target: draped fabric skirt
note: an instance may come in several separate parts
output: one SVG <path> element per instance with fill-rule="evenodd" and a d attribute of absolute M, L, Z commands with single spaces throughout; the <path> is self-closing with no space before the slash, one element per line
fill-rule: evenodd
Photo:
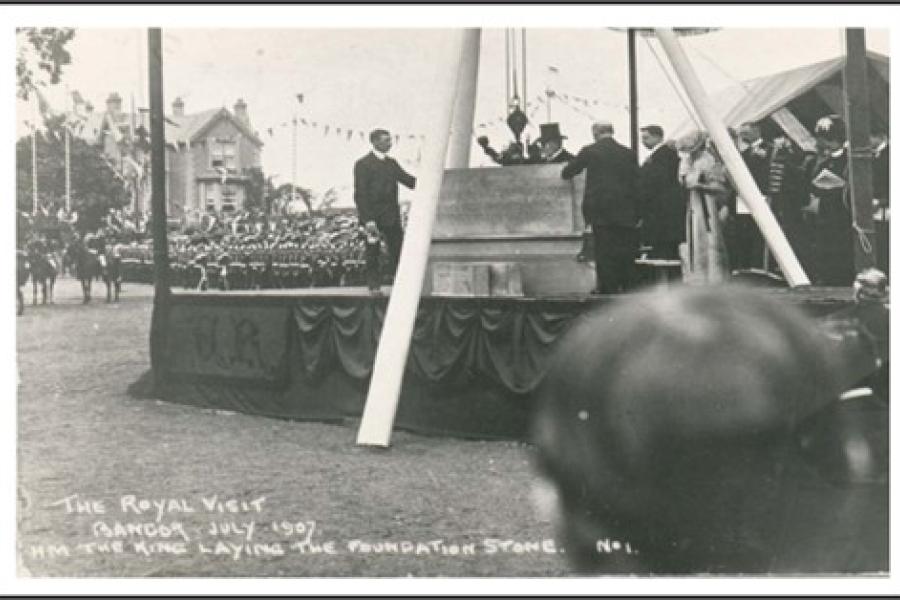
<path fill-rule="evenodd" d="M 686 217 L 686 225 L 687 241 L 682 250 L 682 258 L 685 284 L 710 284 L 721 283 L 728 279 L 730 269 L 723 228 L 718 215 L 718 208 L 715 195 L 692 189 L 689 193 L 689 201 Z"/>

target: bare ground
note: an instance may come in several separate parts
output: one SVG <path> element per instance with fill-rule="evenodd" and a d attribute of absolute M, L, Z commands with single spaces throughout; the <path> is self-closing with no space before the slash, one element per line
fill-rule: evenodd
<path fill-rule="evenodd" d="M 119 305 L 98 301 L 82 306 L 76 282 L 67 278 L 58 283 L 56 305 L 28 307 L 17 321 L 18 385 L 18 539 L 20 574 L 27 576 L 213 576 L 217 577 L 436 576 L 558 576 L 568 572 L 549 523 L 538 519 L 530 501 L 529 448 L 515 443 L 462 441 L 396 432 L 391 450 L 377 451 L 354 446 L 354 427 L 286 421 L 131 398 L 125 389 L 149 368 L 148 341 L 152 288 L 128 284 Z M 238 531 L 213 533 L 212 524 L 237 523 Z M 164 500 L 161 515 L 151 500 Z M 227 498 L 246 502 L 220 505 Z"/>

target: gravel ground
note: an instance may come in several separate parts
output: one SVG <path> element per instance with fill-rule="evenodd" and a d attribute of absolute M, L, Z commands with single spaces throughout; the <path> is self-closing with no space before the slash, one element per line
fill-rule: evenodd
<path fill-rule="evenodd" d="M 464 441 L 396 433 L 391 450 L 356 448 L 354 427 L 285 421 L 130 398 L 125 389 L 148 369 L 148 340 L 152 290 L 149 286 L 127 285 L 120 304 L 81 304 L 77 283 L 67 278 L 58 282 L 56 305 L 31 307 L 17 320 L 18 386 L 18 541 L 20 574 L 27 576 L 271 577 L 390 576 L 559 576 L 568 572 L 549 523 L 538 519 L 530 501 L 529 449 L 516 443 Z"/>

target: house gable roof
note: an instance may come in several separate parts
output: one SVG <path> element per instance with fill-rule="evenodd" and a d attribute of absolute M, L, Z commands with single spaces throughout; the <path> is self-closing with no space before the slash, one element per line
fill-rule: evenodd
<path fill-rule="evenodd" d="M 178 125 L 166 124 L 166 142 L 192 142 L 198 139 L 216 124 L 221 119 L 229 120 L 241 133 L 255 144 L 261 147 L 263 143 L 246 125 L 234 117 L 225 107 L 216 109 L 211 109 L 197 113 L 180 116 L 169 116 L 166 117 Z"/>

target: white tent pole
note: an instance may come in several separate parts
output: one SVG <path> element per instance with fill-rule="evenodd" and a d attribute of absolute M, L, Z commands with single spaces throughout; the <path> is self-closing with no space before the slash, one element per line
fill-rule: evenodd
<path fill-rule="evenodd" d="M 669 58 L 676 73 L 698 114 L 714 143 L 741 197 L 745 201 L 786 278 L 789 285 L 793 287 L 806 285 L 810 282 L 773 214 L 733 143 L 721 116 L 717 114 L 673 30 L 660 28 L 656 30 L 656 34 Z"/>
<path fill-rule="evenodd" d="M 462 63 L 454 108 L 448 153 L 447 169 L 468 168 L 472 143 L 472 136 L 479 64 L 481 37 L 481 29 L 466 29 L 465 33 Z"/>
<path fill-rule="evenodd" d="M 32 189 L 33 199 L 32 214 L 37 216 L 38 210 L 38 185 L 37 162 L 37 125 L 39 113 L 37 91 L 33 90 L 33 101 L 32 106 L 33 110 L 32 117 L 33 122 L 32 129 Z"/>
<path fill-rule="evenodd" d="M 462 29 L 452 32 L 446 51 L 446 64 L 438 66 L 438 76 L 434 82 L 436 97 L 441 99 L 434 121 L 434 130 L 427 143 L 422 162 L 422 170 L 418 179 L 395 281 L 390 296 L 374 363 L 372 377 L 357 439 L 357 445 L 389 446 L 392 427 L 397 408 L 427 263 L 438 200 L 443 178 L 451 122 L 460 73 L 467 69 L 463 62 L 466 32 Z M 468 60 L 477 59 L 477 53 L 466 53 Z"/>

